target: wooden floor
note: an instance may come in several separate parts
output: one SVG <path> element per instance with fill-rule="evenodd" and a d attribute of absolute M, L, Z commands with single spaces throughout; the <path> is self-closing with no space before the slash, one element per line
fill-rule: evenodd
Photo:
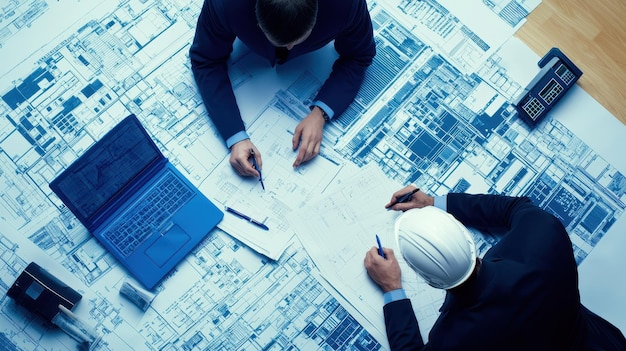
<path fill-rule="evenodd" d="M 527 18 L 526 22 L 515 35 L 530 47 L 536 53 L 542 57 L 551 47 L 557 47 L 583 71 L 583 75 L 577 83 L 624 124 L 626 124 L 626 0 L 544 0 Z"/>

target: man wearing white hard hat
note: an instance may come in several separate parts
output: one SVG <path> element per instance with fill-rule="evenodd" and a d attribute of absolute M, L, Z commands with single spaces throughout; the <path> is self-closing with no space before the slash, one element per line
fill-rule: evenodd
<path fill-rule="evenodd" d="M 493 195 L 475 195 L 452 193 L 442 197 L 433 197 L 417 190 L 405 201 L 398 201 L 401 196 L 417 189 L 413 186 L 408 186 L 393 194 L 387 208 L 405 212 L 396 220 L 395 229 L 398 250 L 410 267 L 414 270 L 431 286 L 446 290 L 446 298 L 440 310 L 440 315 L 429 333 L 428 341 L 424 343 L 410 302 L 402 288 L 400 267 L 392 249 L 384 248 L 385 257 L 380 256 L 376 246 L 367 252 L 364 263 L 369 275 L 383 289 L 385 304 L 383 308 L 388 338 L 391 350 L 626 350 L 626 340 L 620 330 L 582 305 L 579 296 L 577 267 L 570 239 L 563 225 L 557 218 L 533 204 L 528 198 Z M 502 237 L 482 258 L 477 257 L 475 246 L 466 226 L 475 228 Z"/>

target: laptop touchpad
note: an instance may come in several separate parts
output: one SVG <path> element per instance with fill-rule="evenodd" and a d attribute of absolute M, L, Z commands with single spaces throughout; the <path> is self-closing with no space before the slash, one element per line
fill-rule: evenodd
<path fill-rule="evenodd" d="M 157 266 L 161 267 L 184 246 L 184 244 L 188 242 L 190 238 L 188 234 L 179 226 L 174 223 L 167 232 L 162 235 L 150 246 L 146 249 L 145 253 Z"/>

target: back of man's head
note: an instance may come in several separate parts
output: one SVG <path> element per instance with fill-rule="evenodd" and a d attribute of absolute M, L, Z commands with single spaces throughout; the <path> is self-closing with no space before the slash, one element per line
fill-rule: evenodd
<path fill-rule="evenodd" d="M 431 286 L 442 289 L 451 289 L 460 285 L 468 279 L 472 274 L 476 265 L 476 251 L 474 242 L 467 228 L 451 215 L 441 209 L 431 206 L 417 208 L 406 211 L 396 220 L 395 231 L 398 248 L 409 266 L 419 274 Z"/>
<path fill-rule="evenodd" d="M 256 7 L 256 16 L 260 27 L 272 42 L 281 46 L 285 46 L 302 38 L 312 29 L 316 22 L 318 2 L 317 0 L 257 0 Z"/>

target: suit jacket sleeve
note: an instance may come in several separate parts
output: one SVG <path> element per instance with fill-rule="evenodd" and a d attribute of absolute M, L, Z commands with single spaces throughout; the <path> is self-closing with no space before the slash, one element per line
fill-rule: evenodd
<path fill-rule="evenodd" d="M 367 67 L 373 62 L 376 51 L 371 20 L 365 0 L 356 1 L 342 1 L 335 6 L 352 6 L 353 8 L 350 14 L 351 18 L 332 18 L 333 21 L 346 21 L 347 25 L 342 32 L 335 37 L 334 45 L 339 57 L 333 64 L 332 71 L 315 98 L 325 103 L 334 111 L 335 117 L 343 112 L 354 99 L 359 90 L 364 78 Z M 318 21 L 324 21 L 324 18 L 318 18 Z"/>
<path fill-rule="evenodd" d="M 209 116 L 222 137 L 225 140 L 238 132 L 245 130 L 244 124 L 235 98 L 228 72 L 227 61 L 233 48 L 233 44 L 236 37 L 234 33 L 224 21 L 227 17 L 220 1 L 205 1 L 198 19 L 195 36 L 189 52 L 193 74 L 201 96 Z"/>
<path fill-rule="evenodd" d="M 447 210 L 466 226 L 475 228 L 496 235 L 503 235 L 498 244 L 488 251 L 485 257 L 501 257 L 511 260 L 535 265 L 540 264 L 562 275 L 572 275 L 570 281 L 576 282 L 576 267 L 570 238 L 562 223 L 554 216 L 546 211 L 534 205 L 528 197 L 513 197 L 497 195 L 475 195 L 450 193 L 447 198 Z"/>
<path fill-rule="evenodd" d="M 493 233 L 505 232 L 513 226 L 513 221 L 521 209 L 543 211 L 534 207 L 530 199 L 523 197 L 512 197 L 496 195 L 474 195 L 459 193 L 450 193 L 447 197 L 447 211 L 464 224 L 464 225 Z"/>
<path fill-rule="evenodd" d="M 412 306 L 410 299 L 403 299 L 386 304 L 383 308 L 387 335 L 391 350 L 427 350 L 424 344 Z"/>

